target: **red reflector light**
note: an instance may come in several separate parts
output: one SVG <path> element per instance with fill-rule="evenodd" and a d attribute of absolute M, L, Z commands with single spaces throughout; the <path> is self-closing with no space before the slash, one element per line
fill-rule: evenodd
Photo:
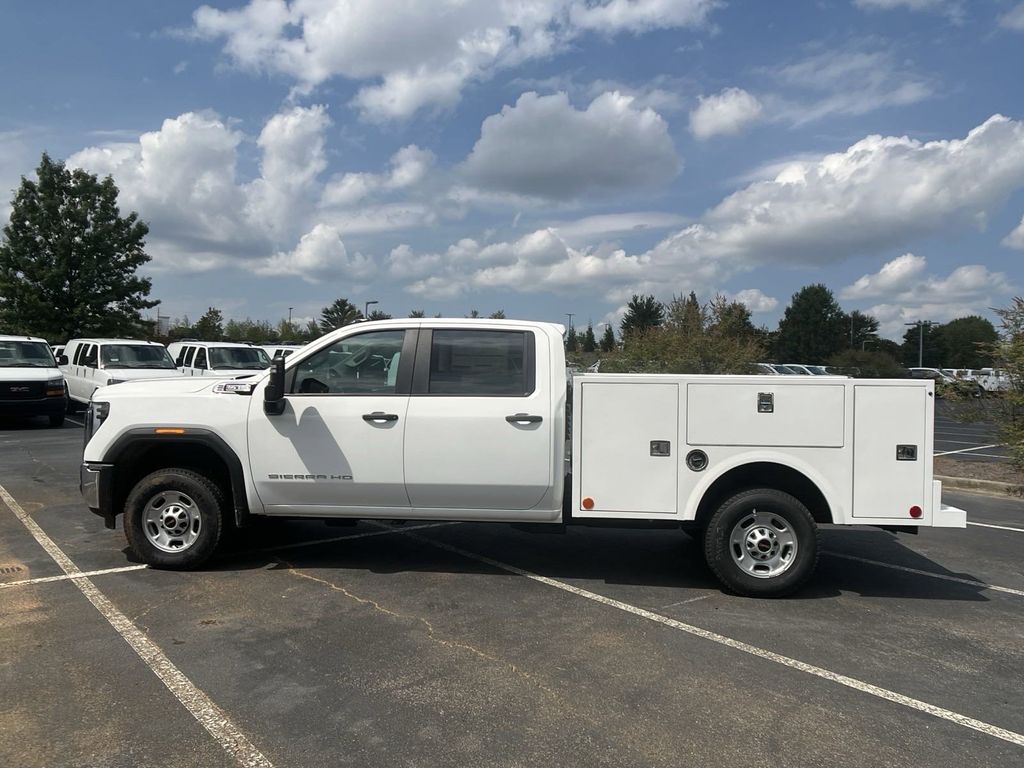
<path fill-rule="evenodd" d="M 594 505 L 594 500 L 590 497 L 584 497 L 582 500 L 582 505 L 584 509 L 588 510 L 593 509 Z"/>
<path fill-rule="evenodd" d="M 919 506 L 915 505 L 909 508 L 909 513 L 912 518 L 918 518 L 922 517 L 923 513 L 922 508 Z"/>

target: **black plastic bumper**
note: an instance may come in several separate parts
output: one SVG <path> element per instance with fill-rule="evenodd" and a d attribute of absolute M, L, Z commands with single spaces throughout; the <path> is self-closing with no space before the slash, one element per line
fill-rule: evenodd
<path fill-rule="evenodd" d="M 0 400 L 0 415 L 9 416 L 20 416 L 27 417 L 57 415 L 65 412 L 67 407 L 67 399 L 62 396 L 35 399 L 19 400 Z"/>

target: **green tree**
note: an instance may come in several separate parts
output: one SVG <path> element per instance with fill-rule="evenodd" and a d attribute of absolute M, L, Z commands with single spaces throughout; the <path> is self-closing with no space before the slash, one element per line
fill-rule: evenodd
<path fill-rule="evenodd" d="M 306 327 L 300 332 L 297 340 L 309 342 L 315 340 L 325 333 L 316 320 L 310 319 L 307 323 Z"/>
<path fill-rule="evenodd" d="M 195 324 L 192 329 L 196 339 L 202 340 L 217 341 L 222 340 L 224 336 L 223 317 L 222 312 L 218 309 L 210 306 L 207 311 Z"/>
<path fill-rule="evenodd" d="M 479 310 L 475 309 L 472 309 L 467 316 L 469 318 L 479 318 L 480 316 Z"/>
<path fill-rule="evenodd" d="M 368 315 L 367 319 L 371 321 L 392 319 L 392 315 L 381 310 L 374 310 Z"/>
<path fill-rule="evenodd" d="M 859 350 L 866 350 L 871 343 L 878 341 L 879 321 L 874 316 L 854 310 L 845 316 L 844 327 L 846 331 L 850 349 Z"/>
<path fill-rule="evenodd" d="M 344 298 L 337 298 L 330 306 L 323 308 L 319 323 L 320 331 L 325 334 L 354 322 L 362 317 L 362 313 L 350 302 Z"/>
<path fill-rule="evenodd" d="M 803 288 L 794 294 L 780 321 L 775 347 L 776 357 L 782 362 L 813 364 L 823 363 L 835 354 L 848 346 L 844 341 L 844 326 L 848 319 L 839 306 L 830 290 L 824 284 L 814 284 Z"/>
<path fill-rule="evenodd" d="M 506 315 L 503 309 L 499 309 L 489 315 L 489 319 L 506 319 Z"/>
<path fill-rule="evenodd" d="M 581 346 L 583 352 L 588 353 L 592 353 L 596 351 L 597 347 L 597 340 L 594 333 L 592 322 L 588 322 L 587 328 L 582 337 Z"/>
<path fill-rule="evenodd" d="M 607 361 L 602 360 L 602 370 L 630 372 L 719 374 L 734 373 L 751 373 L 754 363 L 763 358 L 764 350 L 756 333 L 736 331 L 736 320 L 744 316 L 732 303 L 718 297 L 706 306 L 701 305 L 692 292 L 686 297 L 676 296 L 668 306 L 668 319 L 663 325 L 651 327 L 644 332 L 631 336 L 622 353 Z"/>
<path fill-rule="evenodd" d="M 122 218 L 117 205 L 118 190 L 110 176 L 102 180 L 80 169 L 69 171 L 62 162 L 52 160 L 45 152 L 36 171 L 36 181 L 23 177 L 12 201 L 12 211 L 0 245 L 0 325 L 9 331 L 36 334 L 57 342 L 84 335 L 118 336 L 139 334 L 145 322 L 140 311 L 155 307 L 159 302 L 148 299 L 152 281 L 136 274 L 150 259 L 144 249 L 148 226 L 133 212 Z"/>
<path fill-rule="evenodd" d="M 565 334 L 565 348 L 567 352 L 577 352 L 579 348 L 579 338 L 576 330 L 572 327 L 570 327 Z"/>
<path fill-rule="evenodd" d="M 992 366 L 992 346 L 998 341 L 998 334 L 992 323 L 988 320 L 976 315 L 971 315 L 955 319 L 934 329 L 940 340 L 940 345 L 944 352 L 943 366 L 953 368 L 978 368 Z"/>
<path fill-rule="evenodd" d="M 620 333 L 624 341 L 629 337 L 638 336 L 653 328 L 661 326 L 665 319 L 665 307 L 651 295 L 641 296 L 635 293 L 629 302 L 624 316 L 620 325 Z"/>
<path fill-rule="evenodd" d="M 600 342 L 600 348 L 602 352 L 609 353 L 613 352 L 616 347 L 616 342 L 613 328 L 612 328 L 611 324 L 606 324 L 605 329 Z"/>
<path fill-rule="evenodd" d="M 923 329 L 917 325 L 909 326 L 904 333 L 902 348 L 902 363 L 908 367 L 917 367 L 921 366 L 934 368 L 943 367 L 946 352 L 942 335 L 938 330 L 938 324 L 924 324 Z"/>
<path fill-rule="evenodd" d="M 745 339 L 751 339 L 758 336 L 758 329 L 753 325 L 749 308 L 741 302 L 728 300 L 724 295 L 718 294 L 711 302 L 707 310 L 709 316 L 710 330 L 724 336 Z"/>
<path fill-rule="evenodd" d="M 1024 298 L 1015 297 L 1008 307 L 995 310 L 1001 321 L 1000 338 L 992 348 L 995 357 L 1010 379 L 1010 388 L 1003 398 L 991 398 L 997 405 L 992 409 L 1001 439 L 1008 447 L 1013 465 L 1019 470 L 1024 469 Z"/>
<path fill-rule="evenodd" d="M 426 315 L 424 309 L 415 309 L 409 312 L 408 318 L 425 318 Z"/>

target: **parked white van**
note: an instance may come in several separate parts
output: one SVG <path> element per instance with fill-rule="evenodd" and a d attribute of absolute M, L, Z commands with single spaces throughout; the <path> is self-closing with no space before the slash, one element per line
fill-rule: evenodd
<path fill-rule="evenodd" d="M 0 414 L 15 416 L 48 416 L 51 426 L 57 427 L 63 424 L 67 404 L 64 378 L 45 340 L 28 336 L 0 335 Z"/>
<path fill-rule="evenodd" d="M 188 376 L 225 377 L 236 377 L 267 369 L 271 363 L 270 358 L 262 348 L 251 344 L 241 343 L 185 340 L 168 345 L 168 350 L 179 371 Z"/>
<path fill-rule="evenodd" d="M 86 338 L 68 341 L 64 353 L 57 360 L 66 379 L 71 406 L 88 404 L 94 392 L 100 387 L 135 380 L 181 376 L 164 346 L 155 342 L 127 339 Z"/>

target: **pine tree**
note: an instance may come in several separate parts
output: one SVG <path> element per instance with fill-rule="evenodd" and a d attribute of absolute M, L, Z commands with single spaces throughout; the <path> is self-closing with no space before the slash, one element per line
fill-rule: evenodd
<path fill-rule="evenodd" d="M 616 342 L 614 332 L 611 325 L 607 324 L 600 342 L 600 348 L 602 352 L 610 353 L 615 350 Z"/>
<path fill-rule="evenodd" d="M 322 310 L 319 326 L 322 333 L 326 333 L 354 322 L 362 317 L 362 313 L 350 302 L 344 298 L 339 298 Z"/>
<path fill-rule="evenodd" d="M 133 212 L 122 218 L 117 205 L 118 190 L 110 176 L 102 180 L 82 170 L 70 170 L 44 153 L 33 180 L 23 177 L 13 199 L 11 215 L 0 245 L 0 326 L 9 331 L 36 334 L 57 342 L 84 335 L 113 336 L 139 334 L 144 324 L 140 311 L 155 307 L 159 302 L 148 299 L 152 282 L 136 272 L 150 260 L 144 249 L 148 226 Z"/>
<path fill-rule="evenodd" d="M 597 341 L 594 332 L 592 323 L 588 322 L 588 326 L 582 338 L 581 346 L 584 353 L 593 353 L 597 348 Z"/>

